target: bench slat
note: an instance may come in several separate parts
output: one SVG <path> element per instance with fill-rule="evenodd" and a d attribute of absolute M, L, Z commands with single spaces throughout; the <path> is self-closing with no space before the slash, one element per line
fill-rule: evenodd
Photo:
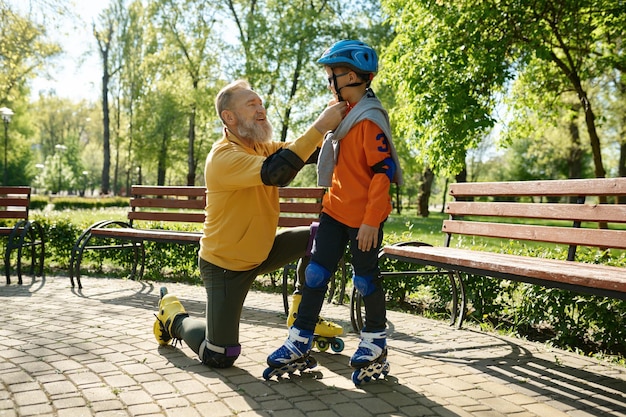
<path fill-rule="evenodd" d="M 0 218 L 7 219 L 21 219 L 25 220 L 28 219 L 28 212 L 27 208 L 22 210 L 4 210 L 0 211 Z"/>
<path fill-rule="evenodd" d="M 478 202 L 470 202 L 456 201 L 447 203 L 445 212 L 451 215 L 458 216 L 468 215 L 543 219 L 559 220 L 605 222 L 626 223 L 626 205 L 590 204 L 556 204 L 548 203 Z"/>
<path fill-rule="evenodd" d="M 30 198 L 31 191 L 31 187 L 27 186 L 0 186 L 0 195 L 26 195 Z"/>
<path fill-rule="evenodd" d="M 136 185 L 131 186 L 131 193 L 132 195 L 172 196 L 183 196 L 192 197 L 205 196 L 207 190 L 202 186 L 156 186 Z"/>
<path fill-rule="evenodd" d="M 284 213 L 306 213 L 317 214 L 318 216 L 322 209 L 322 203 L 291 202 L 280 202 L 280 208 L 281 216 L 283 212 Z"/>
<path fill-rule="evenodd" d="M 176 199 L 139 198 L 131 198 L 130 203 L 131 207 L 136 208 L 158 208 L 181 209 L 187 209 L 204 210 L 205 206 L 205 200 L 203 199 L 190 200 Z"/>
<path fill-rule="evenodd" d="M 26 197 L 0 197 L 0 207 L 28 207 L 29 203 L 29 199 L 27 195 Z"/>
<path fill-rule="evenodd" d="M 306 226 L 310 226 L 314 222 L 318 220 L 318 218 L 308 217 L 288 217 L 282 216 L 279 218 L 278 225 L 280 227 L 291 227 Z"/>
<path fill-rule="evenodd" d="M 566 283 L 570 285 L 587 287 L 592 289 L 597 288 L 610 291 L 623 293 L 622 298 L 626 296 L 626 268 L 541 258 L 533 258 L 524 256 L 476 251 L 447 247 L 415 246 L 385 246 L 383 250 L 384 254 L 397 259 L 469 272 L 477 271 L 482 273 L 489 272 L 496 276 L 513 275 L 523 282 L 526 277 L 557 283 Z"/>
<path fill-rule="evenodd" d="M 109 237 L 121 239 L 138 240 L 147 240 L 159 242 L 171 242 L 173 243 L 180 242 L 184 243 L 189 242 L 199 242 L 202 233 L 196 232 L 173 231 L 165 230 L 145 229 L 123 228 L 94 228 L 90 230 L 93 236 L 104 237 Z"/>
<path fill-rule="evenodd" d="M 444 220 L 442 230 L 446 233 L 491 237 L 507 239 L 515 239 L 573 245 L 626 249 L 626 230 L 617 230 L 562 227 L 510 224 L 483 222 L 473 222 L 453 220 Z"/>
<path fill-rule="evenodd" d="M 145 221 L 166 222 L 180 222 L 203 223 L 205 219 L 205 213 L 193 213 L 171 212 L 146 212 L 136 211 L 128 213 L 128 219 L 134 221 L 141 220 Z"/>
<path fill-rule="evenodd" d="M 626 178 L 622 177 L 618 178 L 577 179 L 565 180 L 523 181 L 499 182 L 455 183 L 450 185 L 450 195 L 457 197 L 482 196 L 580 196 L 586 195 L 595 196 L 622 196 L 626 195 Z"/>
<path fill-rule="evenodd" d="M 326 189 L 319 187 L 284 187 L 279 189 L 279 198 L 317 198 L 321 199 L 324 195 Z"/>

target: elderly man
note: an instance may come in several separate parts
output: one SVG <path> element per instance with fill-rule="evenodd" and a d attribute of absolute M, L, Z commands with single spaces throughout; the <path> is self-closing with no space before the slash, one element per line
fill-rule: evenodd
<path fill-rule="evenodd" d="M 336 128 L 345 114 L 347 107 L 345 101 L 329 105 L 305 133 L 293 142 L 272 142 L 272 131 L 262 100 L 246 81 L 240 80 L 227 85 L 219 92 L 215 101 L 216 111 L 224 126 L 224 137 L 214 144 L 206 160 L 205 177 L 207 192 L 206 216 L 199 251 L 199 266 L 207 296 L 206 321 L 190 318 L 177 298 L 163 291 L 154 328 L 155 336 L 160 345 L 167 345 L 173 340 L 182 340 L 196 353 L 205 365 L 221 368 L 231 367 L 241 352 L 239 341 L 239 323 L 244 301 L 253 281 L 258 275 L 272 271 L 304 256 L 309 239 L 309 228 L 305 227 L 277 231 L 279 212 L 278 187 L 287 185 L 321 144 L 324 134 Z"/>

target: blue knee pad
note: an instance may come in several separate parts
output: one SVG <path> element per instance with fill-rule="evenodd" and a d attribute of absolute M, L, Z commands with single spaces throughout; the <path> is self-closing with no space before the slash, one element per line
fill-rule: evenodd
<path fill-rule="evenodd" d="M 323 288 L 327 285 L 330 279 L 331 272 L 319 264 L 313 261 L 311 261 L 306 268 L 305 273 L 305 281 L 307 286 L 314 289 Z"/>
<path fill-rule="evenodd" d="M 357 275 L 353 275 L 353 283 L 355 287 L 363 297 L 365 297 L 373 293 L 376 289 L 376 285 L 374 282 L 374 277 L 370 276 L 366 277 Z"/>

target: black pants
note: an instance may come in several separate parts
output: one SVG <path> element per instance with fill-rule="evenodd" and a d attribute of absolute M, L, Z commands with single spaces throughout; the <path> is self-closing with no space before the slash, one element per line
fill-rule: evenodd
<path fill-rule="evenodd" d="M 371 277 L 376 288 L 374 292 L 363 298 L 365 309 L 365 325 L 363 330 L 371 332 L 383 331 L 386 327 L 386 315 L 385 296 L 382 286 L 382 281 L 378 265 L 378 253 L 382 242 L 384 222 L 380 224 L 378 239 L 376 245 L 368 251 L 364 252 L 358 249 L 358 243 L 357 238 L 358 228 L 351 228 L 339 222 L 328 215 L 322 214 L 313 245 L 311 257 L 311 261 L 320 265 L 332 273 L 336 271 L 339 262 L 342 258 L 346 247 L 349 243 L 352 265 L 355 275 L 363 277 Z M 327 291 L 328 285 L 321 288 L 312 288 L 305 284 L 302 290 L 302 299 L 294 325 L 301 329 L 314 330 Z"/>
<path fill-rule="evenodd" d="M 212 264 L 200 258 L 199 263 L 200 272 L 205 286 L 207 299 L 206 312 L 206 320 L 187 318 L 176 323 L 176 327 L 172 332 L 174 336 L 184 341 L 194 352 L 199 353 L 200 344 L 206 339 L 216 346 L 233 346 L 239 344 L 239 325 L 244 301 L 253 282 L 257 276 L 274 271 L 304 256 L 310 236 L 309 227 L 295 227 L 281 230 L 276 234 L 273 246 L 266 260 L 256 268 L 248 271 L 231 271 Z"/>

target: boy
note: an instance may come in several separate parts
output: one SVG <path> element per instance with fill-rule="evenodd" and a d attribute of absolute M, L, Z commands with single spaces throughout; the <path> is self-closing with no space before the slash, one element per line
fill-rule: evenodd
<path fill-rule="evenodd" d="M 343 254 L 346 244 L 350 245 L 354 273 L 353 284 L 363 296 L 366 313 L 365 325 L 362 331 L 359 347 L 350 360 L 350 364 L 355 370 L 352 377 L 355 385 L 388 372 L 386 340 L 386 315 L 385 298 L 378 267 L 378 253 L 383 237 L 383 225 L 392 208 L 389 190 L 391 182 L 401 183 L 401 174 L 396 153 L 391 140 L 391 131 L 386 111 L 369 86 L 378 69 L 377 53 L 365 43 L 354 40 L 343 40 L 332 45 L 317 62 L 323 65 L 328 77 L 329 88 L 339 102 L 347 101 L 348 113 L 336 130 L 324 139 L 318 162 L 318 184 L 331 187 L 324 197 L 322 214 L 313 246 L 310 262 L 306 269 L 304 286 L 296 320 L 290 328 L 288 338 L 283 346 L 267 357 L 269 368 L 263 373 L 266 380 L 275 375 L 316 366 L 315 359 L 309 356 L 315 325 L 321 309 L 330 278 Z"/>

